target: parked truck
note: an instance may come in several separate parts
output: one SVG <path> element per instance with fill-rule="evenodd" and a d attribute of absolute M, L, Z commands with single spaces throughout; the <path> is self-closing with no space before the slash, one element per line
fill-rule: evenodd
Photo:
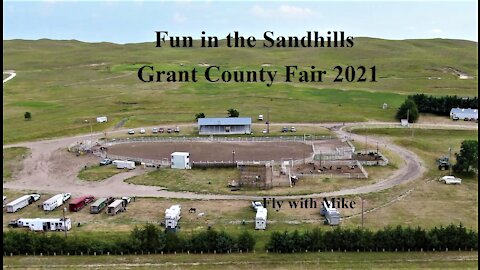
<path fill-rule="evenodd" d="M 64 194 L 63 193 L 55 195 L 44 202 L 43 202 L 42 206 L 44 211 L 52 211 L 63 204 L 64 202 Z"/>
<path fill-rule="evenodd" d="M 165 210 L 165 226 L 167 230 L 176 230 L 178 226 L 178 221 L 180 220 L 181 216 L 181 206 L 179 205 L 172 205 L 171 207 Z"/>
<path fill-rule="evenodd" d="M 135 163 L 134 161 L 119 160 L 115 160 L 111 163 L 114 164 L 117 168 L 118 169 L 127 169 L 131 170 L 136 168 Z"/>

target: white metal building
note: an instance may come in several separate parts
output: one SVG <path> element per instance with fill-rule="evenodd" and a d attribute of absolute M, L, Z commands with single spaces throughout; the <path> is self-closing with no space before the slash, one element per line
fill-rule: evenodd
<path fill-rule="evenodd" d="M 450 118 L 460 120 L 478 120 L 478 109 L 473 109 L 467 108 L 469 109 L 459 108 L 452 108 L 450 112 Z"/>
<path fill-rule="evenodd" d="M 252 122 L 251 118 L 246 117 L 242 118 L 234 117 L 230 117 L 226 118 L 198 118 L 198 129 L 200 135 L 217 135 L 240 134 L 251 134 L 251 128 Z"/>
<path fill-rule="evenodd" d="M 191 155 L 187 152 L 175 152 L 171 154 L 171 168 L 176 169 L 191 169 L 190 156 Z"/>
<path fill-rule="evenodd" d="M 96 121 L 99 123 L 107 122 L 108 120 L 109 119 L 105 116 L 100 116 L 96 118 Z"/>

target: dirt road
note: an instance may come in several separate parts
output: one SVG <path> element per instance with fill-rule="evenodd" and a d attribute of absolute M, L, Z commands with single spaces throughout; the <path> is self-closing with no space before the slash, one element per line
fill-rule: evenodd
<path fill-rule="evenodd" d="M 32 142 L 20 143 L 8 145 L 2 147 L 23 146 L 31 149 L 31 156 L 24 160 L 23 169 L 19 174 L 16 180 L 4 183 L 4 188 L 22 190 L 32 190 L 40 192 L 71 192 L 76 194 L 91 194 L 97 196 L 106 196 L 114 194 L 116 196 L 140 196 L 195 199 L 219 199 L 248 200 L 261 198 L 259 196 L 199 194 L 191 192 L 171 192 L 158 187 L 128 184 L 123 181 L 133 176 L 145 173 L 141 168 L 134 171 L 121 173 L 99 182 L 90 182 L 82 181 L 77 178 L 77 173 L 83 166 L 98 162 L 97 158 L 86 156 L 76 157 L 65 150 L 67 146 L 73 143 L 89 139 L 90 135 L 79 136 Z M 419 178 L 426 170 L 420 159 L 415 153 L 393 144 L 386 139 L 369 136 L 369 143 L 388 144 L 391 151 L 395 151 L 406 163 L 391 175 L 376 183 L 355 188 L 314 194 L 293 196 L 275 196 L 279 199 L 294 199 L 315 197 L 327 197 L 376 192 L 387 189 L 404 182 Z M 296 126 L 305 125 L 316 125 L 325 127 L 330 129 L 340 137 L 347 137 L 347 132 L 344 131 L 345 127 L 381 125 L 399 125 L 395 123 L 367 122 L 363 123 L 295 124 Z M 352 139 L 363 140 L 363 136 L 348 133 Z M 102 137 L 103 133 L 92 134 L 95 140 Z M 458 125 L 451 127 L 445 124 L 444 128 L 459 129 Z M 472 126 L 459 127 L 463 129 L 472 129 Z M 126 133 L 127 129 L 112 132 Z"/>

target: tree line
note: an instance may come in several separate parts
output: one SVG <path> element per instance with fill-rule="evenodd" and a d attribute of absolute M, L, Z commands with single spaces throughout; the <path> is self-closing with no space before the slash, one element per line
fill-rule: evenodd
<path fill-rule="evenodd" d="M 477 250 L 478 246 L 478 233 L 461 226 L 450 225 L 446 227 L 434 228 L 427 230 L 420 227 L 415 228 L 398 226 L 394 228 L 389 227 L 373 232 L 369 230 L 360 228 L 354 229 L 342 228 L 338 227 L 333 230 L 323 231 L 319 228 L 300 233 L 296 230 L 292 232 L 273 232 L 267 245 L 267 250 L 275 252 L 301 252 L 307 250 L 312 251 L 339 250 L 356 251 L 357 249 L 361 251 L 393 251 L 397 250 L 399 251 L 442 250 L 474 249 Z"/>
<path fill-rule="evenodd" d="M 417 121 L 420 113 L 430 113 L 442 116 L 449 116 L 452 108 L 465 108 L 478 109 L 478 97 L 459 97 L 455 95 L 453 96 L 436 96 L 421 94 L 417 94 L 413 95 L 409 95 L 403 104 L 399 108 L 396 115 L 396 119 L 400 120 L 403 119 L 408 119 L 411 124 Z"/>
<path fill-rule="evenodd" d="M 141 228 L 135 227 L 131 233 L 124 235 L 120 234 L 111 238 L 96 238 L 75 236 L 66 238 L 58 234 L 37 233 L 26 231 L 9 231 L 3 232 L 3 246 L 5 254 L 54 254 L 91 254 L 95 252 L 100 255 L 109 252 L 113 254 L 154 253 L 193 252 L 218 253 L 237 252 L 242 251 L 247 252 L 255 249 L 256 239 L 247 231 L 243 231 L 237 237 L 225 232 L 212 229 L 188 235 L 171 232 L 165 232 L 157 226 L 152 224 L 148 224 Z M 335 250 L 360 251 L 392 251 L 396 250 L 401 251 L 439 250 L 478 249 L 478 233 L 461 226 L 450 225 L 448 226 L 426 230 L 420 227 L 415 228 L 398 226 L 394 228 L 388 227 L 374 232 L 362 228 L 353 229 L 337 227 L 333 230 L 324 231 L 318 228 L 300 233 L 296 230 L 292 232 L 272 232 L 266 247 L 269 251 L 278 252 L 325 251 Z"/>
<path fill-rule="evenodd" d="M 455 95 L 453 96 L 434 96 L 422 94 L 409 95 L 408 98 L 414 101 L 420 113 L 430 113 L 443 116 L 449 116 L 452 108 L 465 108 L 478 109 L 478 97 L 459 97 Z"/>
<path fill-rule="evenodd" d="M 232 251 L 248 251 L 253 250 L 256 242 L 254 238 L 248 231 L 244 231 L 237 236 L 234 236 L 223 231 L 219 232 L 213 229 L 204 231 L 190 235 L 185 235 L 164 230 L 157 226 L 152 224 L 147 224 L 141 228 L 136 227 L 128 234 L 124 235 L 120 234 L 111 238 L 96 238 L 75 236 L 66 238 L 57 234 L 38 233 L 27 231 L 11 231 L 3 232 L 3 249 L 6 254 L 54 254 L 69 254 L 73 255 L 82 253 L 87 254 L 107 254 L 107 252 L 114 254 L 126 253 L 131 254 L 136 253 L 158 253 L 165 252 L 169 253 L 178 252 L 212 252 L 224 253 Z"/>

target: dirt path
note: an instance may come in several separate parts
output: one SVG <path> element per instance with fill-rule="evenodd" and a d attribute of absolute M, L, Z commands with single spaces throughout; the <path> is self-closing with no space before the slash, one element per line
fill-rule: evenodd
<path fill-rule="evenodd" d="M 90 139 L 89 135 L 78 136 L 33 142 L 20 143 L 9 145 L 4 145 L 3 147 L 23 146 L 31 149 L 31 156 L 24 161 L 23 169 L 19 175 L 18 180 L 4 183 L 4 189 L 33 190 L 40 192 L 71 192 L 77 194 L 91 194 L 97 196 L 106 196 L 114 194 L 116 196 L 140 196 L 174 198 L 196 199 L 247 200 L 263 198 L 265 196 L 239 195 L 233 195 L 199 194 L 191 192 L 176 192 L 168 191 L 159 187 L 128 184 L 123 180 L 144 173 L 144 169 L 139 169 L 129 172 L 121 173 L 99 182 L 88 182 L 77 179 L 77 173 L 83 166 L 99 162 L 96 158 L 89 156 L 76 157 L 65 151 L 66 147 L 73 143 Z M 393 174 L 376 183 L 355 188 L 305 195 L 283 196 L 274 196 L 279 199 L 292 199 L 326 197 L 360 194 L 376 192 L 390 188 L 404 182 L 410 181 L 421 177 L 426 170 L 421 160 L 415 153 L 391 143 L 388 139 L 369 136 L 369 143 L 388 144 L 389 150 L 397 153 L 406 163 Z M 399 125 L 395 123 L 374 122 L 359 123 L 293 124 L 297 126 L 304 125 L 312 125 L 322 126 L 330 129 L 341 138 L 347 136 L 347 132 L 344 131 L 345 127 L 360 127 L 376 125 Z M 443 125 L 444 128 L 460 129 L 471 129 L 471 126 Z M 351 138 L 357 140 L 363 140 L 363 136 L 348 133 Z M 98 139 L 103 136 L 103 133 L 95 133 L 93 139 Z M 126 129 L 112 132 L 126 133 Z M 284 122 L 277 125 L 285 125 Z M 419 124 L 418 127 L 426 127 Z M 437 124 L 436 128 L 441 127 Z"/>

